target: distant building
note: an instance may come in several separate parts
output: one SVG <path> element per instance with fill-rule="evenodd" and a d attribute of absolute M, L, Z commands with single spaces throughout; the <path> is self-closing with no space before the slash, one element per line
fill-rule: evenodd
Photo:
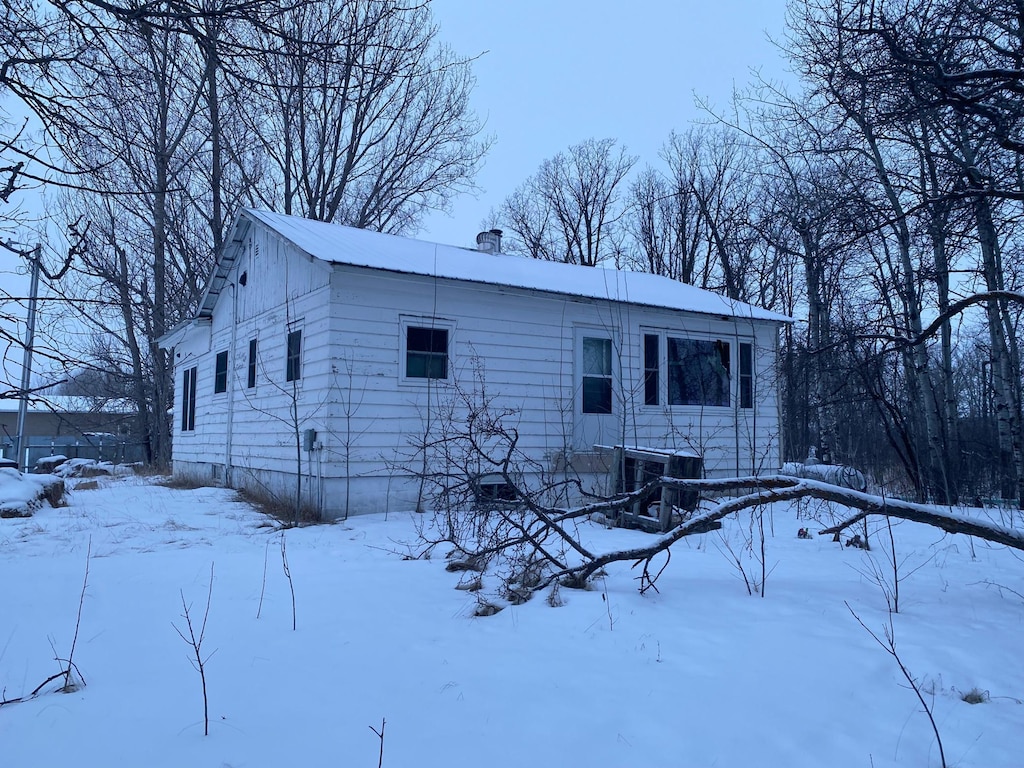
<path fill-rule="evenodd" d="M 93 458 L 117 461 L 138 461 L 142 458 L 132 433 L 134 411 L 130 404 L 120 400 L 107 401 L 99 408 L 91 398 L 68 396 L 45 395 L 35 397 L 30 401 L 26 415 L 27 462 L 23 466 L 32 467 L 39 457 L 58 453 L 73 458 Z M 0 445 L 4 457 L 14 459 L 14 446 L 17 441 L 19 399 L 0 399 Z"/>

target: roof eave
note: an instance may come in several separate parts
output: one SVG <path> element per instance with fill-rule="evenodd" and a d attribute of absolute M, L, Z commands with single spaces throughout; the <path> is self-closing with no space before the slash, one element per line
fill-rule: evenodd
<path fill-rule="evenodd" d="M 158 347 L 165 350 L 170 350 L 181 343 L 193 328 L 210 323 L 208 318 L 195 317 L 184 321 L 180 323 L 160 337 L 156 339 Z"/>
<path fill-rule="evenodd" d="M 246 209 L 242 209 L 236 219 L 218 257 L 199 306 L 197 318 L 210 318 L 217 301 L 226 284 L 227 277 L 237 262 L 239 257 L 243 251 L 244 241 L 253 222 Z"/>
<path fill-rule="evenodd" d="M 603 297 L 585 296 L 556 288 L 546 288 L 522 286 L 510 283 L 462 277 L 442 276 L 424 271 L 419 272 L 376 266 L 361 265 L 341 260 L 331 259 L 310 255 L 312 259 L 325 262 L 334 268 L 349 269 L 371 272 L 384 272 L 392 274 L 432 280 L 442 280 L 488 286 L 504 290 L 522 291 L 594 301 L 608 301 L 699 315 L 717 317 L 729 322 L 747 320 L 784 326 L 796 322 L 795 318 L 741 302 L 743 306 L 750 308 L 763 315 L 736 312 L 734 308 L 724 308 L 720 311 L 697 309 L 640 301 L 630 301 L 626 299 L 612 296 Z"/>

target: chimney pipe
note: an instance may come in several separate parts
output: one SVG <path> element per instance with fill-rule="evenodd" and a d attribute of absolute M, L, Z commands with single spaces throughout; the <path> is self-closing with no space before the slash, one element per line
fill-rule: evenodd
<path fill-rule="evenodd" d="M 498 229 L 491 229 L 491 230 L 479 233 L 476 238 L 477 245 L 477 249 L 482 252 L 497 254 L 501 252 L 502 230 Z"/>

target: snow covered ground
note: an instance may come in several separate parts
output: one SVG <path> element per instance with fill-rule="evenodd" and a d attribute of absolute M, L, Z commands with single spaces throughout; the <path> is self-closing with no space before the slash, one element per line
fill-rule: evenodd
<path fill-rule="evenodd" d="M 857 622 L 844 601 L 881 637 L 888 615 L 882 590 L 871 575 L 872 558 L 885 570 L 887 537 L 874 536 L 872 552 L 837 545 L 828 537 L 796 538 L 811 508 L 777 507 L 771 512 L 766 597 L 749 597 L 738 570 L 723 553 L 723 537 L 741 551 L 745 520 L 726 519 L 724 529 L 678 544 L 657 592 L 641 596 L 628 565 L 614 566 L 594 591 L 561 591 L 566 605 L 552 609 L 542 597 L 486 618 L 474 618 L 475 597 L 454 589 L 460 575 L 446 572 L 443 559 L 402 559 L 417 537 L 414 515 L 366 516 L 348 522 L 286 531 L 287 555 L 296 595 L 297 630 L 292 631 L 292 603 L 281 560 L 281 532 L 225 489 L 169 489 L 140 478 L 99 478 L 97 489 L 72 491 L 68 508 L 43 508 L 29 518 L 0 520 L 0 684 L 7 699 L 25 695 L 60 668 L 53 656 L 66 656 L 73 640 L 88 550 L 91 558 L 74 660 L 87 685 L 72 693 L 55 693 L 56 682 L 32 700 L 0 707 L 0 765 L 7 766 L 376 766 L 381 743 L 371 729 L 386 719 L 383 765 L 589 766 L 876 766 L 938 766 L 939 752 L 928 718 L 892 659 Z M 1024 624 L 1024 566 L 1020 554 L 905 522 L 895 526 L 897 556 L 908 576 L 900 583 L 900 613 L 894 617 L 895 647 L 932 706 L 949 766 L 995 768 L 1024 766 L 1024 668 L 1019 653 Z M 214 580 L 205 642 L 211 735 L 204 737 L 200 681 L 180 636 L 183 593 L 195 620 L 202 617 L 213 566 Z M 601 551 L 647 540 L 646 534 L 585 525 L 583 537 Z M 972 706 L 960 697 L 974 688 L 985 701 Z"/>

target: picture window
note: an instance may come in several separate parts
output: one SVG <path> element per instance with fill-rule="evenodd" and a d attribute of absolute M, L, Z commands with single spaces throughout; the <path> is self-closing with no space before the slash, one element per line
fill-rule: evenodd
<path fill-rule="evenodd" d="M 726 407 L 730 405 L 730 343 L 720 340 L 701 340 L 667 337 L 668 405 L 680 405 L 710 407 Z"/>

